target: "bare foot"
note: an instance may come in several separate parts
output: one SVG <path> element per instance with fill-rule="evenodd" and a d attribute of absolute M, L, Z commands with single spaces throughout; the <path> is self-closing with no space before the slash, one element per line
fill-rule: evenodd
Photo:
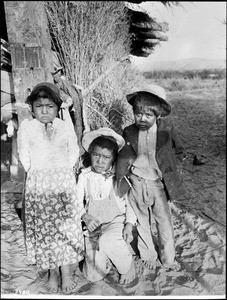
<path fill-rule="evenodd" d="M 71 292 L 77 285 L 77 284 L 78 283 L 74 282 L 72 274 L 71 275 L 70 265 L 64 265 L 66 266 L 61 266 L 62 285 L 62 292 L 66 293 L 67 294 Z"/>
<path fill-rule="evenodd" d="M 132 261 L 131 266 L 129 270 L 126 274 L 121 274 L 120 276 L 119 283 L 122 284 L 127 284 L 133 281 L 136 277 L 136 272 L 135 268 L 134 261 Z"/>
<path fill-rule="evenodd" d="M 143 265 L 150 270 L 155 270 L 157 266 L 157 262 L 152 260 L 141 260 Z"/>
<path fill-rule="evenodd" d="M 59 272 L 59 268 L 57 267 L 58 268 L 48 270 L 48 276 L 47 289 L 52 292 L 55 293 L 59 292 L 58 291 L 58 287 L 60 276 Z"/>
<path fill-rule="evenodd" d="M 166 270 L 174 271 L 178 271 L 182 268 L 181 267 L 180 263 L 175 260 L 173 264 L 170 264 L 166 265 L 168 264 L 163 264 L 163 268 Z"/>

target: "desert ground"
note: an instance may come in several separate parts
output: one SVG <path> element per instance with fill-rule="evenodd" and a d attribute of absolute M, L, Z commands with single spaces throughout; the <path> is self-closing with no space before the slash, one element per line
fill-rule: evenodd
<path fill-rule="evenodd" d="M 182 173 L 182 177 L 189 195 L 184 199 L 170 203 L 174 227 L 176 246 L 176 257 L 182 266 L 180 271 L 166 271 L 159 266 L 155 271 L 149 271 L 141 266 L 140 261 L 133 250 L 138 278 L 131 286 L 122 286 L 117 283 L 118 277 L 115 267 L 101 282 L 91 283 L 86 280 L 78 267 L 73 267 L 74 277 L 77 285 L 70 295 L 65 295 L 60 292 L 56 295 L 49 293 L 45 286 L 46 272 L 38 272 L 35 266 L 27 263 L 23 237 L 22 225 L 15 208 L 21 197 L 21 188 L 20 184 L 10 181 L 6 164 L 2 170 L 1 193 L 1 298 L 72 298 L 132 298 L 167 298 L 177 299 L 187 298 L 225 299 L 226 287 L 226 202 L 225 194 L 226 180 L 226 80 L 211 80 L 205 84 L 192 84 L 179 89 L 170 90 L 166 82 L 167 96 L 172 106 L 172 117 L 182 141 L 185 146 L 188 157 L 184 162 Z M 198 165 L 192 164 L 195 154 L 203 163 Z M 156 232 L 155 223 L 153 223 L 154 240 L 156 240 Z M 2 167 L 7 156 L 2 155 Z"/>

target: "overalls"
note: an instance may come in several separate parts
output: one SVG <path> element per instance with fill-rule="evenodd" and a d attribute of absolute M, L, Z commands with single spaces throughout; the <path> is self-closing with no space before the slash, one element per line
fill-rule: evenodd
<path fill-rule="evenodd" d="M 131 266 L 132 260 L 132 255 L 129 250 L 127 243 L 123 239 L 123 232 L 125 217 L 122 213 L 117 205 L 113 188 L 112 189 L 108 197 L 100 200 L 95 200 L 92 196 L 89 180 L 88 183 L 88 193 L 89 201 L 87 205 L 87 213 L 100 220 L 101 224 L 94 232 L 86 231 L 84 232 L 85 238 L 85 261 L 83 267 L 83 273 L 87 279 L 93 282 L 101 280 L 109 273 L 112 263 L 120 274 L 124 274 L 128 272 Z"/>

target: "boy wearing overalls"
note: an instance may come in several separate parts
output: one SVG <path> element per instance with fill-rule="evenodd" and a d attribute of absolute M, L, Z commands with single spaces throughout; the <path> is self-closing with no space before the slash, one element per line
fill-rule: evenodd
<path fill-rule="evenodd" d="M 136 276 L 134 263 L 132 255 L 127 244 L 131 242 L 133 238 L 132 233 L 133 226 L 136 222 L 136 217 L 125 196 L 121 198 L 117 195 L 115 188 L 115 170 L 114 163 L 119 151 L 124 146 L 124 139 L 110 128 L 102 128 L 85 134 L 81 143 L 90 156 L 91 166 L 83 169 L 78 178 L 78 182 L 77 186 L 79 199 L 85 203 L 82 219 L 86 225 L 87 229 L 84 233 L 85 237 L 85 260 L 83 266 L 83 273 L 88 280 L 93 282 L 101 280 L 108 274 L 113 264 L 116 268 L 120 276 L 119 281 L 120 284 L 127 284 L 134 280 Z"/>
<path fill-rule="evenodd" d="M 159 244 L 158 250 L 160 262 L 164 268 L 177 270 L 180 266 L 175 259 L 174 234 L 168 201 L 182 197 L 186 192 L 181 184 L 178 168 L 184 157 L 184 150 L 171 119 L 167 118 L 163 118 L 170 114 L 171 110 L 171 106 L 166 99 L 166 95 L 164 89 L 157 85 L 148 85 L 143 88 L 126 96 L 129 103 L 133 108 L 135 123 L 125 128 L 123 132 L 123 136 L 125 140 L 125 145 L 119 153 L 116 168 L 116 174 L 118 189 L 121 196 L 128 192 L 128 199 L 137 217 L 138 245 L 141 260 L 145 267 L 155 270 L 158 256 L 154 246 L 151 229 L 151 218 L 154 218 L 156 224 Z"/>

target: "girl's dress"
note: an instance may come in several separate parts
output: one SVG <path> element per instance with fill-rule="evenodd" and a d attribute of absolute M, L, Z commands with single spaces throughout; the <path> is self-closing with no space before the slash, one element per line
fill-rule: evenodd
<path fill-rule="evenodd" d="M 76 182 L 73 167 L 77 160 L 79 155 L 79 149 L 77 143 L 77 138 L 73 128 L 68 123 L 57 118 L 55 118 L 52 123 L 44 124 L 35 119 L 31 120 L 25 119 L 21 124 L 18 131 L 18 147 L 19 157 L 27 173 L 25 189 L 25 237 L 28 260 L 42 269 L 52 269 L 64 265 L 77 263 L 83 259 L 83 250 L 84 246 L 81 222 L 81 215 L 83 211 L 83 204 L 77 200 L 76 193 Z"/>

